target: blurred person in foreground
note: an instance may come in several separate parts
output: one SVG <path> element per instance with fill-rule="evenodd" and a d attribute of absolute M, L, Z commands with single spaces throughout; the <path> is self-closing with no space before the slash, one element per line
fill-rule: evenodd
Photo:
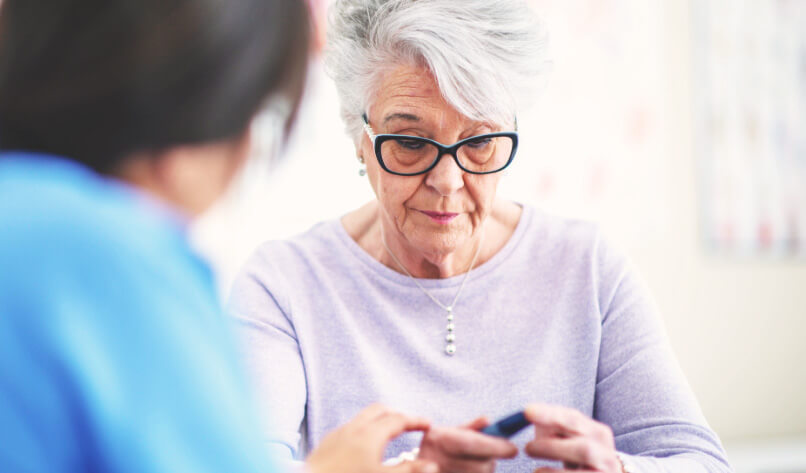
<path fill-rule="evenodd" d="M 424 435 L 414 432 L 393 440 L 389 455 L 434 460 L 447 473 L 525 472 L 544 467 L 613 473 L 730 472 L 719 438 L 709 427 L 668 346 L 656 307 L 630 265 L 593 224 L 556 217 L 496 195 L 503 171 L 523 159 L 554 160 L 562 156 L 516 156 L 518 139 L 540 139 L 517 131 L 516 116 L 546 72 L 545 31 L 523 0 L 337 0 L 331 5 L 325 61 L 341 98 L 341 111 L 366 181 L 343 185 L 370 185 L 376 198 L 363 206 L 287 241 L 269 242 L 259 249 L 234 283 L 229 312 L 240 322 L 248 359 L 264 405 L 275 410 L 265 428 L 267 445 L 302 459 L 331 430 L 368 404 L 378 402 L 439 422 Z M 488 421 L 525 408 L 533 426 L 508 442 L 478 433 Z"/>
<path fill-rule="evenodd" d="M 297 0 L 4 0 L 0 12 L 0 388 L 0 471 L 5 473 L 87 471 L 124 472 L 275 472 L 256 440 L 255 411 L 215 296 L 210 269 L 187 245 L 186 222 L 209 206 L 226 188 L 248 154 L 250 121 L 267 100 L 285 100 L 297 105 L 307 58 L 308 29 L 305 6 Z M 306 468 L 310 473 L 382 471 L 381 456 L 387 440 L 406 430 L 427 430 L 428 422 L 372 406 L 332 434 L 310 458 Z M 398 465 L 397 471 L 418 471 L 435 465 Z"/>

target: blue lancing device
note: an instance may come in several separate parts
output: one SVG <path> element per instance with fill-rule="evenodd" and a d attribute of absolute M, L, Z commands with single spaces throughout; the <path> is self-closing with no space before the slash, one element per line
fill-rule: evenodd
<path fill-rule="evenodd" d="M 531 424 L 525 417 L 524 412 L 521 411 L 504 418 L 492 424 L 481 430 L 482 433 L 493 436 L 507 438 L 511 437 L 529 425 Z"/>

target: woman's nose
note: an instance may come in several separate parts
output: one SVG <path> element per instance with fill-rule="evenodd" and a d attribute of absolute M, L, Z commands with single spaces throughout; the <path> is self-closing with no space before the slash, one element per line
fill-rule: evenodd
<path fill-rule="evenodd" d="M 440 158 L 437 164 L 428 174 L 426 180 L 426 184 L 432 187 L 441 195 L 449 195 L 456 192 L 464 186 L 463 172 L 449 153 L 445 153 Z"/>

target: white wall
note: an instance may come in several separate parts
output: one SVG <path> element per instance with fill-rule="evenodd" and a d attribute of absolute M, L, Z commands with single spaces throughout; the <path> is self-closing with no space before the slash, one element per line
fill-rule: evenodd
<path fill-rule="evenodd" d="M 520 118 L 523 145 L 512 171 L 502 182 L 501 193 L 559 214 L 596 219 L 633 257 L 657 299 L 678 357 L 713 427 L 726 440 L 806 432 L 806 344 L 800 340 L 806 332 L 806 263 L 727 258 L 709 255 L 703 247 L 698 222 L 697 169 L 692 151 L 691 84 L 688 2 L 677 0 L 626 0 L 606 3 L 599 0 L 535 0 L 552 31 L 555 66 L 553 76 L 539 104 Z M 334 89 L 314 65 L 308 98 L 296 133 L 288 148 L 289 159 L 269 180 L 264 167 L 252 167 L 237 189 L 194 228 L 194 237 L 219 271 L 223 293 L 240 265 L 260 241 L 292 235 L 323 219 L 337 217 L 373 197 L 366 182 L 359 177 L 351 143 L 343 134 Z"/>

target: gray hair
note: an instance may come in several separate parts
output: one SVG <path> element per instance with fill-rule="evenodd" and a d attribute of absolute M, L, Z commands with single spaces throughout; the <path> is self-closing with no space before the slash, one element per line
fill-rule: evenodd
<path fill-rule="evenodd" d="M 466 117 L 504 126 L 511 123 L 519 109 L 530 102 L 548 67 L 546 56 L 547 33 L 531 9 L 523 0 L 336 0 L 330 8 L 325 65 L 327 73 L 335 82 L 341 102 L 341 112 L 348 134 L 356 141 L 361 135 L 363 122 L 361 116 L 367 111 L 383 73 L 401 64 L 423 64 L 433 74 L 446 101 Z"/>

